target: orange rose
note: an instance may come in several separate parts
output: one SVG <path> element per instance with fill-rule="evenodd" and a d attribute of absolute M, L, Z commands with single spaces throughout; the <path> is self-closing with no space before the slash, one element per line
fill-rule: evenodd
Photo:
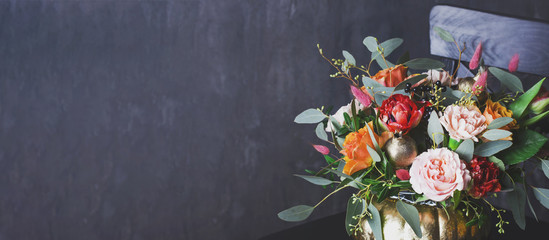
<path fill-rule="evenodd" d="M 391 67 L 387 69 L 380 70 L 375 76 L 371 77 L 378 82 L 386 87 L 394 87 L 406 79 L 407 75 L 407 71 L 408 67 L 401 65 L 396 65 L 395 67 Z"/>
<path fill-rule="evenodd" d="M 486 102 L 486 107 L 483 114 L 485 116 L 486 120 L 486 124 L 490 124 L 494 119 L 502 117 L 512 117 L 513 113 L 513 112 L 502 105 L 498 102 L 494 102 L 489 99 Z M 519 127 L 517 124 L 516 120 L 513 120 L 512 122 L 501 128 L 499 129 L 507 130 L 518 129 Z"/>
<path fill-rule="evenodd" d="M 360 170 L 365 169 L 371 166 L 373 161 L 368 151 L 366 146 L 369 146 L 373 149 L 375 149 L 374 145 L 368 132 L 368 128 L 366 126 L 357 132 L 352 132 L 347 135 L 343 145 L 343 149 L 339 152 L 345 155 L 344 160 L 347 162 L 343 170 L 343 173 L 350 175 Z M 390 136 L 390 132 L 384 132 L 380 138 L 374 131 L 373 135 L 381 148 Z M 367 124 L 373 129 L 373 123 L 371 122 Z"/>

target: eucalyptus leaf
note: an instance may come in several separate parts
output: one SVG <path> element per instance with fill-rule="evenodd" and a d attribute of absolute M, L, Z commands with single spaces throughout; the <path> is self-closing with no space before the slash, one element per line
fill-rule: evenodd
<path fill-rule="evenodd" d="M 543 135 L 537 132 L 527 129 L 519 131 L 517 133 L 516 131 L 513 137 L 513 146 L 506 150 L 501 152 L 498 156 L 505 164 L 510 165 L 519 163 L 524 161 L 532 157 L 541 149 L 548 139 Z"/>
<path fill-rule="evenodd" d="M 373 161 L 376 162 L 381 162 L 381 158 L 377 152 L 368 145 L 366 145 L 368 153 L 369 153 L 372 158 Z"/>
<path fill-rule="evenodd" d="M 314 185 L 319 185 L 323 186 L 328 185 L 334 183 L 334 182 L 328 179 L 316 176 L 312 176 L 295 174 L 293 175 L 304 179 L 311 183 L 316 184 Z"/>
<path fill-rule="evenodd" d="M 543 82 L 544 82 L 545 78 L 543 78 L 526 92 L 519 97 L 516 101 L 511 104 L 510 104 L 509 108 L 513 113 L 513 118 L 518 119 L 518 118 L 522 117 L 525 111 L 528 107 L 531 102 L 537 94 L 542 86 Z"/>
<path fill-rule="evenodd" d="M 350 236 L 354 233 L 351 230 L 352 227 L 357 225 L 359 223 L 361 214 L 365 211 L 365 207 L 366 203 L 365 203 L 364 199 L 353 196 L 348 200 L 345 222 L 345 227 L 348 235 Z"/>
<path fill-rule="evenodd" d="M 317 109 L 311 109 L 313 108 L 309 109 L 308 109 L 301 113 L 295 118 L 294 122 L 301 124 L 313 123 L 317 123 L 325 119 L 326 115 L 321 111 Z"/>
<path fill-rule="evenodd" d="M 381 150 L 376 138 L 375 137 L 374 133 L 372 129 L 369 125 L 368 123 L 364 124 L 366 125 L 370 138 L 375 147 L 378 152 Z"/>
<path fill-rule="evenodd" d="M 381 58 L 379 53 L 377 53 L 377 56 L 375 56 L 376 63 L 383 69 L 384 68 L 388 68 L 395 67 L 395 64 L 392 63 L 386 59 L 384 60 Z"/>
<path fill-rule="evenodd" d="M 500 82 L 510 90 L 514 92 L 524 92 L 522 83 L 520 79 L 514 75 L 510 73 L 500 69 L 496 67 L 489 67 L 489 72 L 493 74 Z"/>
<path fill-rule="evenodd" d="M 374 235 L 375 239 L 382 240 L 383 240 L 382 228 L 381 223 L 381 218 L 379 212 L 373 204 L 369 204 L 367 208 L 370 214 L 371 214 L 371 218 L 367 218 L 368 223 Z"/>
<path fill-rule="evenodd" d="M 353 180 L 353 178 L 352 177 L 348 175 L 343 173 L 342 171 L 345 164 L 342 164 L 345 162 L 340 162 L 340 166 L 339 164 L 338 169 L 337 171 L 332 169 L 326 169 L 330 172 L 335 174 L 340 177 Z"/>
<path fill-rule="evenodd" d="M 470 162 L 473 157 L 474 149 L 474 143 L 471 139 L 467 139 L 463 141 L 455 151 L 459 156 L 462 159 L 468 162 Z"/>
<path fill-rule="evenodd" d="M 512 122 L 514 119 L 510 117 L 501 117 L 493 120 L 487 127 L 487 129 L 497 129 L 505 126 Z"/>
<path fill-rule="evenodd" d="M 533 187 L 533 191 L 536 198 L 545 208 L 549 209 L 549 189 L 541 188 L 537 188 Z"/>
<path fill-rule="evenodd" d="M 367 36 L 363 41 L 363 43 L 367 48 L 370 52 L 377 52 L 378 46 L 377 39 L 375 37 Z"/>
<path fill-rule="evenodd" d="M 541 168 L 547 178 L 549 179 L 549 160 L 547 160 L 541 159 Z"/>
<path fill-rule="evenodd" d="M 392 38 L 381 43 L 380 45 L 383 50 L 383 54 L 386 58 L 387 57 L 397 48 L 403 43 L 403 39 L 399 38 Z"/>
<path fill-rule="evenodd" d="M 511 210 L 513 214 L 513 217 L 518 226 L 524 231 L 526 223 L 525 218 L 525 211 L 526 197 L 526 193 L 524 189 L 519 185 L 521 184 L 515 184 L 515 186 L 514 191 L 507 193 L 508 200 Z"/>
<path fill-rule="evenodd" d="M 442 62 L 435 60 L 427 58 L 419 58 L 415 59 L 412 59 L 402 64 L 412 69 L 424 70 L 433 69 L 437 69 L 442 68 L 445 66 Z"/>
<path fill-rule="evenodd" d="M 362 79 L 363 85 L 366 87 L 374 87 L 372 88 L 385 87 L 382 84 L 366 76 L 363 76 Z"/>
<path fill-rule="evenodd" d="M 539 221 L 537 217 L 536 213 L 529 199 L 529 198 L 528 194 L 525 194 L 526 198 L 526 202 L 527 202 L 531 212 L 532 212 L 533 215 L 536 220 L 536 221 L 540 222 Z"/>
<path fill-rule="evenodd" d="M 402 56 L 401 55 L 397 61 L 397 64 L 401 64 L 410 60 L 410 55 L 408 51 L 406 51 Z"/>
<path fill-rule="evenodd" d="M 453 43 L 455 41 L 453 37 L 450 33 L 443 29 L 437 26 L 434 26 L 433 29 L 441 39 L 447 42 L 451 42 Z"/>
<path fill-rule="evenodd" d="M 525 126 L 528 126 L 536 123 L 549 115 L 549 111 L 547 111 L 545 112 L 540 114 L 526 120 L 524 123 Z"/>
<path fill-rule="evenodd" d="M 326 132 L 324 128 L 324 124 L 323 123 L 319 123 L 316 128 L 315 131 L 316 134 L 319 139 L 326 141 L 328 141 L 328 137 Z"/>
<path fill-rule="evenodd" d="M 295 222 L 302 221 L 306 219 L 310 216 L 314 209 L 314 207 L 306 205 L 298 205 L 285 210 L 279 213 L 278 212 L 278 217 L 283 220 L 286 221 L 291 222 Z"/>
<path fill-rule="evenodd" d="M 512 133 L 510 131 L 498 129 L 493 129 L 485 132 L 484 133 L 482 136 L 487 139 L 493 141 L 509 137 Z"/>
<path fill-rule="evenodd" d="M 354 57 L 347 51 L 343 50 L 342 53 L 344 57 L 348 62 L 349 63 L 356 66 L 356 61 Z"/>
<path fill-rule="evenodd" d="M 444 140 L 444 131 L 438 117 L 437 118 L 437 114 L 431 114 L 429 119 L 428 122 L 427 133 L 428 131 L 429 136 L 437 146 Z"/>
<path fill-rule="evenodd" d="M 498 140 L 494 141 L 486 142 L 477 146 L 474 150 L 474 155 L 475 155 L 483 157 L 488 157 L 493 155 L 505 149 L 509 148 L 512 144 L 512 141 Z"/>
<path fill-rule="evenodd" d="M 422 237 L 422 233 L 420 224 L 419 213 L 417 209 L 412 205 L 405 203 L 400 200 L 399 199 L 396 203 L 396 207 L 401 216 L 405 219 L 408 224 L 412 229 L 416 235 L 416 236 L 420 238 Z"/>
<path fill-rule="evenodd" d="M 495 156 L 492 156 L 488 157 L 489 161 L 494 163 L 501 171 L 505 171 L 505 165 L 502 160 L 498 158 Z"/>
<path fill-rule="evenodd" d="M 398 84 L 394 89 L 395 91 L 399 90 L 404 89 L 406 88 L 406 84 L 409 83 L 412 85 L 416 84 L 418 82 L 423 79 L 424 79 L 429 75 L 423 74 L 422 74 L 410 78 Z"/>

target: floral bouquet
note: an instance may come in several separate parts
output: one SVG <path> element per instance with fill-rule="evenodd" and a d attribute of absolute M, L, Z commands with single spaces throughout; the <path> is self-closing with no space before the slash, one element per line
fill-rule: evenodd
<path fill-rule="evenodd" d="M 549 160 L 547 148 L 542 149 L 548 138 L 533 129 L 533 125 L 548 116 L 549 94 L 542 86 L 544 78 L 528 90 L 524 92 L 520 79 L 512 73 L 517 70 L 519 56 L 515 55 L 510 61 L 508 71 L 499 68 L 485 66 L 482 56 L 482 44 L 479 42 L 468 67 L 476 76 L 462 78 L 456 77 L 457 69 L 452 72 L 443 70 L 444 64 L 438 61 L 424 58 L 410 59 L 407 53 L 393 65 L 387 58 L 404 40 L 396 38 L 379 43 L 375 37 L 366 37 L 363 42 L 371 54 L 371 59 L 367 66 L 359 65 L 349 52 L 342 51 L 344 59 L 327 59 L 319 46 L 320 55 L 336 69 L 330 77 L 343 79 L 349 83 L 353 98 L 350 103 L 331 114 L 329 108 L 307 109 L 294 119 L 297 124 L 318 124 L 315 131 L 319 139 L 332 145 L 337 150 L 337 154 L 332 154 L 327 146 L 321 144 L 312 146 L 324 156 L 327 166 L 317 171 L 305 170 L 311 175 L 295 175 L 314 184 L 334 189 L 327 197 L 345 188 L 356 188 L 357 192 L 352 195 L 348 202 L 345 226 L 348 234 L 358 236 L 367 228 L 378 239 L 383 239 L 381 213 L 375 205 L 387 201 L 396 202 L 396 209 L 418 238 L 423 235 L 417 206 L 422 203 L 444 210 L 449 218 L 448 210 L 459 211 L 468 216 L 466 226 L 482 226 L 489 221 L 490 211 L 495 212 L 499 220 L 495 225 L 499 233 L 504 233 L 504 225 L 509 223 L 500 214 L 506 210 L 495 208 L 486 197 L 496 197 L 499 192 L 507 192 L 505 201 L 510 204 L 514 219 L 521 228 L 525 227 L 525 204 L 534 212 L 526 191 L 531 191 L 544 207 L 549 208 L 549 189 L 534 187 L 526 182 L 525 167 L 540 168 L 549 179 Z M 286 221 L 300 221 L 307 218 L 323 200 L 314 206 L 299 205 L 280 212 L 277 216 Z M 435 31 L 443 40 L 454 43 L 461 56 L 464 51 L 449 33 L 435 26 Z M 370 72 L 373 62 L 379 63 L 382 70 L 374 74 Z M 498 79 L 500 84 L 486 86 L 489 75 Z M 411 69 L 422 74 L 410 73 Z"/>

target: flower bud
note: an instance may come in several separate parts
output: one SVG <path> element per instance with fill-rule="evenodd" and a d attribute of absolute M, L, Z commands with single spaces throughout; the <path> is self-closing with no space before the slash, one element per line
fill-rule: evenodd
<path fill-rule="evenodd" d="M 532 101 L 531 105 L 530 106 L 530 110 L 536 114 L 540 114 L 544 112 L 545 111 L 549 110 L 549 92 L 543 87 L 542 87 L 536 96 Z"/>

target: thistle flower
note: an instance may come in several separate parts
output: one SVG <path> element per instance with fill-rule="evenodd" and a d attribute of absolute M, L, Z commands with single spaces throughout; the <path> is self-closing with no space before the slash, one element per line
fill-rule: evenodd
<path fill-rule="evenodd" d="M 509 63 L 508 68 L 509 72 L 515 72 L 517 70 L 519 62 L 519 54 L 514 54 L 511 59 Z"/>

